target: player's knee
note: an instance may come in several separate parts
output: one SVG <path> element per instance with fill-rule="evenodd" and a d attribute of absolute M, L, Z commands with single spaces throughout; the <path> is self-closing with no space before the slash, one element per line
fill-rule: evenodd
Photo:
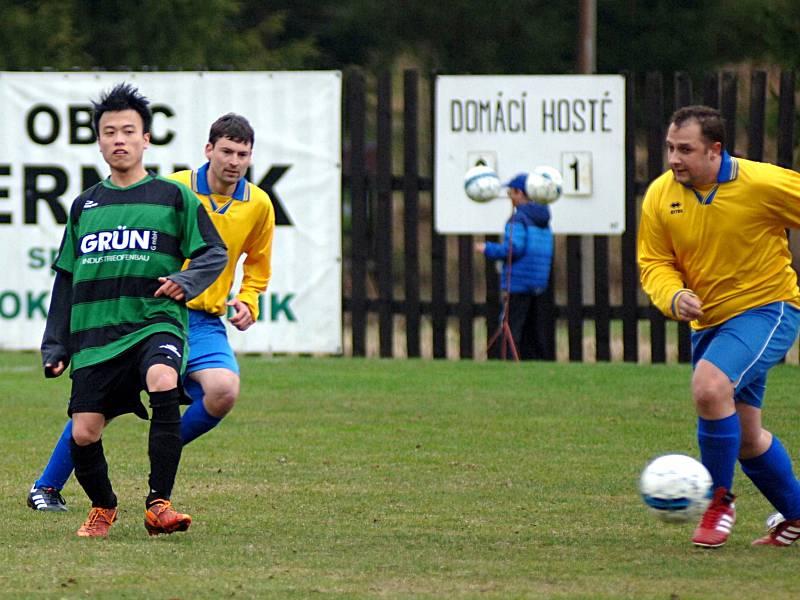
<path fill-rule="evenodd" d="M 747 459 L 754 458 L 761 455 L 769 449 L 772 441 L 772 436 L 770 432 L 762 428 L 750 432 L 747 427 L 742 427 L 739 454 L 739 459 Z"/>
<path fill-rule="evenodd" d="M 231 411 L 234 406 L 238 393 L 235 393 L 231 388 L 212 395 L 207 395 L 205 398 L 206 407 L 209 413 L 218 418 L 221 418 Z"/>
<path fill-rule="evenodd" d="M 231 411 L 239 394 L 239 377 L 231 372 L 230 374 L 216 378 L 213 383 L 209 384 L 204 390 L 205 394 L 205 406 L 209 413 L 217 418 L 221 418 Z"/>
<path fill-rule="evenodd" d="M 697 370 L 692 380 L 692 395 L 698 414 L 702 416 L 718 417 L 721 412 L 728 413 L 733 408 L 733 387 L 729 380 L 721 372 L 717 373 L 702 372 Z"/>
<path fill-rule="evenodd" d="M 101 437 L 102 433 L 102 429 L 98 429 L 82 425 L 73 424 L 72 437 L 78 446 L 85 446 L 97 442 Z"/>
<path fill-rule="evenodd" d="M 177 372 L 170 366 L 159 364 L 154 364 L 147 370 L 146 379 L 147 388 L 149 392 L 159 392 L 171 390 L 177 386 Z"/>

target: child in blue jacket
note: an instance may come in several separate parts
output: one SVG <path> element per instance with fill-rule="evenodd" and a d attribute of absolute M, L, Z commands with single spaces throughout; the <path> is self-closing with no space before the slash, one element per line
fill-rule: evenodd
<path fill-rule="evenodd" d="M 520 173 L 506 184 L 507 192 L 515 210 L 505 227 L 502 243 L 477 243 L 475 248 L 489 259 L 503 261 L 501 276 L 501 288 L 509 294 L 508 319 L 511 334 L 521 360 L 545 357 L 543 335 L 536 325 L 541 302 L 541 296 L 548 287 L 553 253 L 553 235 L 549 225 L 550 211 L 548 206 L 530 201 L 525 192 L 526 173 Z M 508 263 L 509 243 L 511 244 L 511 264 Z"/>

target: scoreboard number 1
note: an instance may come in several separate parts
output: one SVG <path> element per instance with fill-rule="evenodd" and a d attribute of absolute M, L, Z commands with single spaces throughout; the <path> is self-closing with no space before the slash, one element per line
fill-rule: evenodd
<path fill-rule="evenodd" d="M 564 195 L 575 196 L 592 196 L 592 152 L 561 152 L 561 171 L 563 178 L 563 184 L 562 189 Z"/>

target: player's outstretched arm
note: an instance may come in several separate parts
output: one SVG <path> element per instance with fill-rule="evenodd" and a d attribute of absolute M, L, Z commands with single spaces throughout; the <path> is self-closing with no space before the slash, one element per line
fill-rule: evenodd
<path fill-rule="evenodd" d="M 70 323 L 72 291 L 72 275 L 58 270 L 55 276 L 44 334 L 41 344 L 42 363 L 46 377 L 57 377 L 61 375 L 70 361 L 71 354 L 69 341 L 70 337 Z"/>
<path fill-rule="evenodd" d="M 182 212 L 181 240 L 180 247 L 184 257 L 190 261 L 186 269 L 165 276 L 172 282 L 181 287 L 183 294 L 182 300 L 187 301 L 191 300 L 201 293 L 218 278 L 228 263 L 227 247 L 219 235 L 206 210 L 191 190 L 182 184 L 176 183 L 182 196 L 185 208 Z"/>
<path fill-rule="evenodd" d="M 226 266 L 228 259 L 226 247 L 221 243 L 206 246 L 200 251 L 191 257 L 191 261 L 185 270 L 159 278 L 162 285 L 156 292 L 155 296 L 166 295 L 178 301 L 189 301 L 204 291 L 210 284 L 214 282 Z"/>
<path fill-rule="evenodd" d="M 235 299 L 248 307 L 247 315 L 242 311 L 238 305 L 228 303 L 235 308 L 238 313 L 231 318 L 231 323 L 243 332 L 251 324 L 245 324 L 248 318 L 255 322 L 259 315 L 259 296 L 265 292 L 271 277 L 271 260 L 273 236 L 275 227 L 274 214 L 271 203 L 267 201 L 262 205 L 264 209 L 262 216 L 253 227 L 248 237 L 253 239 L 242 249 L 246 256 L 243 262 L 243 275 L 239 291 Z"/>
<path fill-rule="evenodd" d="M 677 266 L 675 249 L 672 244 L 672 237 L 659 216 L 656 206 L 661 187 L 654 184 L 648 190 L 643 204 L 638 233 L 637 250 L 641 284 L 654 305 L 666 316 L 673 319 L 682 320 L 689 314 L 679 315 L 676 311 L 676 301 L 683 292 L 687 291 L 684 282 L 686 278 Z"/>

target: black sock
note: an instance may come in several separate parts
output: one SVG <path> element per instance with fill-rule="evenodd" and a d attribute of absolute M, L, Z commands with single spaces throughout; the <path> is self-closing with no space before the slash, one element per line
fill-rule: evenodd
<path fill-rule="evenodd" d="M 181 456 L 182 442 L 180 431 L 181 416 L 179 406 L 181 395 L 178 388 L 162 392 L 153 392 L 149 393 L 152 415 L 149 436 L 149 453 L 151 470 L 149 478 L 150 490 L 147 499 L 147 507 L 156 499 L 168 500 L 170 498 Z"/>
<path fill-rule="evenodd" d="M 74 464 L 74 470 L 76 478 L 90 499 L 93 507 L 108 508 L 115 508 L 117 504 L 117 498 L 114 493 L 108 475 L 108 468 L 102 445 L 102 439 L 85 446 L 79 446 L 72 437 L 70 443 L 71 456 Z"/>

